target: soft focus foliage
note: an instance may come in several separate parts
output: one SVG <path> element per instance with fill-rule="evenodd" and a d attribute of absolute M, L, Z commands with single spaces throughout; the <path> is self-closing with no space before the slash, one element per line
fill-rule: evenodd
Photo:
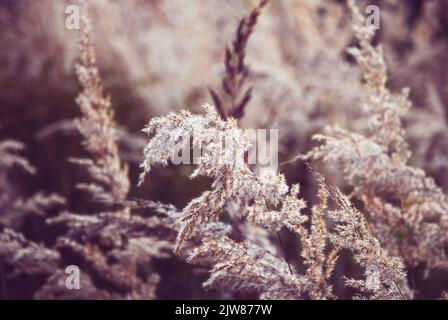
<path fill-rule="evenodd" d="M 85 1 L 5 0 L 0 2 L 0 43 L 5 50 L 0 51 L 0 210 L 0 298 L 71 299 L 202 299 L 206 298 L 317 299 L 447 299 L 448 285 L 448 93 L 447 89 L 448 9 L 446 0 L 417 1 L 375 0 L 381 11 L 381 28 L 377 31 L 365 25 L 365 8 L 369 1 L 303 0 L 262 1 L 242 0 L 172 0 L 86 1 L 82 7 L 81 31 L 65 29 L 65 6 Z M 249 129 L 279 129 L 279 167 L 276 172 L 247 162 L 252 148 Z M 66 267 L 76 265 L 81 269 L 81 290 L 66 290 Z M 187 152 L 191 165 L 172 163 L 172 159 L 178 160 Z"/>

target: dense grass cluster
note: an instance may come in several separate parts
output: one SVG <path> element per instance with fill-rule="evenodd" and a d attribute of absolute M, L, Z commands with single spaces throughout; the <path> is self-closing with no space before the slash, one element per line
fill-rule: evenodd
<path fill-rule="evenodd" d="M 81 6 L 81 30 L 77 33 L 77 55 L 69 40 L 45 25 L 40 36 L 30 29 L 30 8 L 17 3 L 0 4 L 0 27 L 17 12 L 16 30 L 28 30 L 31 38 L 46 37 L 63 54 L 58 66 L 45 66 L 46 56 L 37 54 L 21 69 L 13 56 L 0 54 L 9 64 L 2 81 L 8 84 L 8 76 L 22 86 L 28 100 L 22 100 L 13 94 L 1 94 L 6 132 L 30 146 L 5 137 L 0 144 L 0 298 L 76 299 L 237 298 L 284 299 L 444 299 L 448 293 L 448 174 L 447 95 L 444 79 L 425 59 L 430 56 L 436 64 L 447 59 L 440 53 L 448 48 L 447 17 L 439 13 L 447 2 L 430 0 L 419 5 L 388 0 L 379 1 L 383 21 L 379 32 L 367 24 L 360 8 L 366 3 L 330 1 L 236 1 L 245 11 L 213 32 L 205 33 L 206 27 L 222 20 L 200 21 L 201 9 L 227 18 L 231 13 L 215 12 L 221 1 L 196 1 L 189 11 L 178 13 L 172 1 L 128 1 L 126 5 L 100 0 Z M 254 128 L 276 128 L 280 130 L 279 170 L 261 170 L 246 160 L 251 147 L 248 131 Z M 44 103 L 54 107 L 55 102 L 72 104 L 72 113 L 53 120 L 53 111 L 31 114 L 16 112 L 26 104 L 34 106 Z M 186 148 L 200 147 L 207 151 L 191 165 L 174 166 L 169 160 Z M 68 290 L 65 286 L 65 267 L 73 264 L 81 269 L 81 290 Z M 120 24 L 122 8 L 135 15 L 134 25 Z M 188 40 L 179 28 L 169 29 L 175 24 L 197 26 Z M 65 6 L 43 1 L 39 4 L 56 15 Z M 35 117 L 40 126 L 18 129 L 14 121 L 25 124 Z M 51 98 L 35 93 L 33 86 L 48 86 Z M 74 74 L 81 89 L 74 100 L 70 93 L 73 83 Z M 152 9 L 150 19 L 137 13 L 141 6 Z M 14 33 L 0 37 L 0 44 L 12 42 Z M 201 65 L 200 78 L 191 72 L 191 66 Z M 160 53 L 143 58 L 140 53 L 148 50 Z M 118 21 L 104 23 L 105 12 Z M 223 149 L 220 140 L 224 135 L 230 143 Z M 229 154 L 243 155 L 229 164 Z M 74 70 L 61 67 L 72 63 L 75 56 Z M 181 102 L 188 110 L 175 110 Z M 145 27 L 150 34 L 146 38 L 141 35 Z M 9 115 L 6 108 L 18 109 Z M 400 89 L 404 83 L 413 89 Z M 111 26 L 120 26 L 116 34 Z M 229 45 L 221 45 L 221 36 Z"/>

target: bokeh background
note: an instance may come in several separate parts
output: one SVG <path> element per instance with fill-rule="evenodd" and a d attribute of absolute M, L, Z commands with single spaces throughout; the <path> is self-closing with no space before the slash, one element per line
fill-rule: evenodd
<path fill-rule="evenodd" d="M 121 156 L 129 166 L 132 185 L 131 196 L 174 204 L 180 208 L 208 187 L 208 181 L 191 182 L 188 178 L 191 168 L 187 166 L 155 168 L 143 186 L 136 187 L 143 147 L 146 140 L 141 130 L 151 117 L 180 109 L 199 110 L 202 103 L 212 103 L 206 86 L 220 89 L 225 45 L 230 43 L 240 19 L 256 5 L 256 0 L 90 0 L 89 3 L 101 76 L 115 110 Z M 354 43 L 349 14 L 342 1 L 330 0 L 273 0 L 262 13 L 249 43 L 246 58 L 251 69 L 252 97 L 241 125 L 252 128 L 268 127 L 280 129 L 280 162 L 310 150 L 312 135 L 333 124 L 356 130 L 362 129 L 365 122 L 360 102 L 361 97 L 359 68 L 345 50 Z M 81 115 L 75 99 L 80 90 L 74 71 L 74 65 L 78 57 L 77 32 L 65 29 L 65 7 L 74 2 L 69 0 L 0 0 L 0 139 L 15 139 L 27 145 L 24 154 L 38 171 L 33 176 L 13 171 L 11 180 L 16 193 L 25 196 L 39 192 L 56 193 L 65 198 L 66 204 L 47 215 L 54 215 L 63 210 L 86 213 L 99 210 L 75 185 L 89 179 L 85 172 L 69 162 L 69 158 L 86 155 L 81 144 L 82 139 L 72 120 Z M 383 45 L 388 68 L 389 86 L 393 91 L 409 86 L 414 106 L 404 120 L 408 139 L 413 153 L 411 163 L 424 169 L 447 193 L 448 180 L 448 0 L 371 0 L 359 2 L 363 9 L 369 4 L 378 5 L 381 13 L 381 27 L 374 41 Z M 162 277 L 158 292 L 158 298 L 220 298 L 229 296 L 201 290 L 201 282 L 207 275 L 176 258 L 158 260 L 155 265 Z M 56 237 L 45 225 L 43 216 L 31 215 L 13 226 L 28 239 L 51 246 Z M 290 183 L 299 182 L 308 201 L 312 203 L 315 192 L 311 178 L 301 163 L 293 163 L 281 168 Z M 443 288 L 448 288 L 448 277 L 442 273 L 425 280 L 424 275 L 417 272 L 415 281 L 420 282 L 420 298 L 436 298 Z M 315 164 L 328 181 L 349 192 L 340 175 L 334 175 L 335 168 Z M 34 288 L 23 285 L 8 288 L 15 297 L 32 297 Z M 335 271 L 345 274 L 355 272 L 349 261 L 342 260 Z M 295 239 L 285 234 L 290 260 L 296 256 Z M 341 297 L 350 297 L 338 281 L 334 288 Z M 8 222 L 0 213 L 0 225 L 9 227 Z"/>

